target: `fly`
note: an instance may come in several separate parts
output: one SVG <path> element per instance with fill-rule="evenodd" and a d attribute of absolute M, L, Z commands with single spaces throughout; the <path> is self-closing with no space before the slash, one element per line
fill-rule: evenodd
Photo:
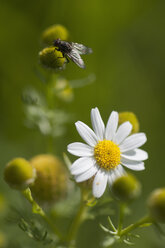
<path fill-rule="evenodd" d="M 81 68 L 85 69 L 85 64 L 83 60 L 80 55 L 85 54 L 89 54 L 93 52 L 91 48 L 87 47 L 82 44 L 71 42 L 64 41 L 60 39 L 56 39 L 53 44 L 56 48 L 55 49 L 61 52 L 64 58 L 65 57 L 69 63 L 68 57 L 70 59 Z"/>

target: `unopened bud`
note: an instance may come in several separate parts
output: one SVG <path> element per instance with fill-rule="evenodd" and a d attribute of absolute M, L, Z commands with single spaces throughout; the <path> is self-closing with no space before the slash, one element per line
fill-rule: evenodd
<path fill-rule="evenodd" d="M 28 187 L 35 181 L 35 177 L 36 175 L 35 170 L 29 162 L 23 158 L 15 158 L 6 165 L 4 172 L 4 178 L 7 183 L 13 188 L 20 190 L 24 189 Z"/>
<path fill-rule="evenodd" d="M 149 209 L 151 217 L 156 221 L 159 222 L 165 223 L 165 188 L 161 188 L 153 191 L 149 197 L 147 202 Z"/>
<path fill-rule="evenodd" d="M 31 163 L 36 170 L 36 172 L 37 176 L 34 184 L 32 185 L 31 190 L 32 194 L 35 199 L 41 203 L 51 203 L 56 202 L 60 199 L 65 196 L 67 189 L 67 173 L 65 169 L 64 164 L 56 157 L 52 155 L 44 154 L 36 156 L 35 157 L 31 159 Z"/>
<path fill-rule="evenodd" d="M 64 26 L 57 24 L 58 25 L 53 25 L 47 28 L 42 34 L 42 40 L 45 45 L 50 46 L 53 44 L 53 41 L 59 38 L 59 39 L 67 41 L 69 37 L 69 35 L 68 31 Z"/>
<path fill-rule="evenodd" d="M 62 100 L 68 102 L 72 101 L 74 96 L 73 91 L 73 90 L 70 86 L 68 81 L 67 80 L 62 78 L 61 80 L 61 78 L 57 80 L 55 88 L 56 95 Z"/>
<path fill-rule="evenodd" d="M 63 56 L 61 52 L 56 50 L 55 47 L 49 47 L 45 48 L 41 51 L 39 53 L 39 58 L 41 65 L 49 69 L 54 69 L 52 70 L 59 69 L 63 69 L 65 65 L 66 61 L 66 60 Z"/>
<path fill-rule="evenodd" d="M 132 124 L 132 133 L 136 133 L 139 132 L 139 122 L 136 116 L 133 112 L 120 112 L 119 115 L 119 125 L 120 125 L 125 122 L 128 121 Z"/>
<path fill-rule="evenodd" d="M 122 176 L 117 178 L 114 182 L 112 186 L 112 191 L 117 199 L 123 202 L 128 202 L 133 200 L 139 196 L 141 191 L 141 186 L 139 182 L 132 174 L 126 174 Z"/>

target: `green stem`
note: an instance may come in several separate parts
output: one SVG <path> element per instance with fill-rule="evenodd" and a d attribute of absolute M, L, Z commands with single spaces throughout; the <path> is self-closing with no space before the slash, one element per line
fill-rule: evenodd
<path fill-rule="evenodd" d="M 46 144 L 46 149 L 48 153 L 53 154 L 54 152 L 55 147 L 54 144 L 52 135 L 48 135 L 47 137 L 46 135 L 46 140 L 47 146 Z"/>
<path fill-rule="evenodd" d="M 47 105 L 50 110 L 56 109 L 55 108 L 55 103 L 54 98 L 55 100 L 54 89 L 55 81 L 57 80 L 57 76 L 51 75 L 46 85 L 45 92 L 47 101 Z M 47 152 L 52 153 L 53 153 L 54 148 L 54 144 L 53 139 L 54 141 L 52 134 L 49 134 L 47 137 Z M 50 124 L 51 126 L 51 123 Z"/>
<path fill-rule="evenodd" d="M 149 223 L 153 223 L 153 221 L 151 217 L 147 215 L 148 216 L 145 216 L 139 220 L 135 223 L 130 225 L 122 230 L 121 229 L 120 236 L 120 237 L 127 234 L 128 233 L 137 228 L 143 225 L 144 224 Z"/>
<path fill-rule="evenodd" d="M 57 78 L 57 74 L 56 77 L 53 73 L 48 80 L 48 81 L 46 85 L 46 94 L 48 107 L 51 109 L 54 109 L 55 102 L 54 101 L 54 95 L 55 97 L 54 93 L 54 89 L 56 82 Z"/>
<path fill-rule="evenodd" d="M 62 239 L 62 235 L 61 234 L 54 224 L 49 218 L 44 211 L 35 201 L 32 196 L 30 188 L 28 188 L 24 190 L 23 189 L 22 193 L 27 200 L 31 203 L 32 207 L 32 212 L 41 216 L 49 225 L 52 229 L 54 233 L 58 236 L 59 239 Z"/>
<path fill-rule="evenodd" d="M 125 209 L 126 205 L 125 207 L 125 203 L 120 203 L 119 210 L 119 219 L 118 230 L 118 234 L 120 237 L 121 229 L 122 231 L 124 217 Z"/>
<path fill-rule="evenodd" d="M 83 220 L 84 214 L 87 208 L 87 206 L 85 202 L 86 195 L 84 191 L 82 189 L 81 192 L 81 199 L 79 208 L 77 213 L 72 223 L 71 222 L 71 227 L 69 229 L 68 236 L 67 234 L 66 240 L 69 245 L 73 240 L 74 242 L 75 238 L 75 237 L 77 233 L 79 226 L 82 220 Z"/>

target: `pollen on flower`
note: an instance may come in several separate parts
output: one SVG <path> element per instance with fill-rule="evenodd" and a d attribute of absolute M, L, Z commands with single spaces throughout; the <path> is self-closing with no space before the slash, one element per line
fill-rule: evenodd
<path fill-rule="evenodd" d="M 121 153 L 119 147 L 113 142 L 109 140 L 103 140 L 98 142 L 94 149 L 94 155 L 97 162 L 99 166 L 103 168 L 108 170 L 113 169 L 118 165 L 119 165 L 120 161 L 120 155 Z"/>

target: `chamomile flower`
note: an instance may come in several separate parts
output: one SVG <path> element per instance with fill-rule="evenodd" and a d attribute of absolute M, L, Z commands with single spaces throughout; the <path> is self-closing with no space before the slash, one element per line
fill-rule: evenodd
<path fill-rule="evenodd" d="M 75 124 L 78 132 L 82 138 L 87 144 L 77 142 L 69 144 L 67 148 L 70 153 L 76 156 L 81 157 L 75 161 L 72 165 L 70 169 L 72 176 L 73 174 L 77 183 L 82 182 L 94 177 L 93 184 L 93 195 L 97 198 L 101 197 L 106 189 L 107 183 L 111 186 L 115 180 L 117 178 L 121 176 L 125 173 L 123 166 L 132 170 L 139 171 L 144 170 L 144 164 L 143 160 L 146 160 L 148 157 L 148 153 L 138 148 L 144 144 L 147 139 L 145 133 L 138 133 L 130 135 L 131 134 L 132 126 L 129 122 L 125 122 L 118 127 L 118 113 L 114 111 L 111 114 L 108 120 L 106 127 L 105 126 L 102 119 L 100 114 L 98 108 L 91 109 L 91 119 L 93 130 L 84 123 L 80 121 L 76 122 Z"/>

